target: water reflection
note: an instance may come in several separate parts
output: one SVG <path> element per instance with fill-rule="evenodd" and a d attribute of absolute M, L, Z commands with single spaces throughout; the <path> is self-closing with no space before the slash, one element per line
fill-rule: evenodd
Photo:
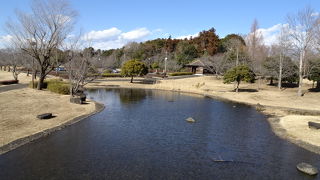
<path fill-rule="evenodd" d="M 118 93 L 120 98 L 121 103 L 126 104 L 136 104 L 145 99 L 147 95 L 146 91 L 137 89 L 117 89 L 116 93 Z"/>
<path fill-rule="evenodd" d="M 303 175 L 296 170 L 295 165 L 300 162 L 305 161 L 320 167 L 320 159 L 318 155 L 309 152 L 279 138 L 273 134 L 264 116 L 248 106 L 217 101 L 207 98 L 192 96 L 186 96 L 180 93 L 133 89 L 99 89 L 87 91 L 88 97 L 105 104 L 106 108 L 100 113 L 65 129 L 15 150 L 0 156 L 0 179 L 320 179 Z M 189 117 L 193 117 L 197 123 L 191 124 L 184 120 Z M 215 162 L 216 159 L 222 159 L 229 162 Z"/>

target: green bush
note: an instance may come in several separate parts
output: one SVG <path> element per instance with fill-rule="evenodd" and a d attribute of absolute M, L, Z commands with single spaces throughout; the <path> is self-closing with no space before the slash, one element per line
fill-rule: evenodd
<path fill-rule="evenodd" d="M 102 77 L 121 77 L 123 76 L 119 73 L 104 73 L 103 72 Z"/>
<path fill-rule="evenodd" d="M 170 76 L 178 76 L 191 75 L 194 73 L 190 72 L 172 72 L 174 73 L 169 73 Z"/>
<path fill-rule="evenodd" d="M 111 73 L 113 71 L 109 69 L 108 69 L 103 72 L 105 73 Z"/>
<path fill-rule="evenodd" d="M 49 80 L 45 80 L 44 83 L 43 89 L 46 89 L 52 92 L 60 94 L 64 94 L 65 95 L 70 94 L 70 85 L 62 80 L 63 79 L 51 79 Z M 39 81 L 34 81 L 34 87 L 37 88 L 38 82 Z M 29 84 L 29 87 L 32 88 L 32 80 Z"/>
<path fill-rule="evenodd" d="M 48 90 L 55 93 L 67 95 L 68 94 L 70 94 L 70 85 L 68 83 L 61 81 L 63 80 L 58 80 L 54 79 L 52 80 L 48 80 L 47 83 L 48 84 L 47 87 Z"/>

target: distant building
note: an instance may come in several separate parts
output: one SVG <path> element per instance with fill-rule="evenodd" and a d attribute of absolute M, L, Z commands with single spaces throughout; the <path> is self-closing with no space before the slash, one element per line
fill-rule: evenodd
<path fill-rule="evenodd" d="M 60 67 L 56 67 L 55 70 L 56 71 L 66 71 L 65 67 L 63 66 L 58 66 Z"/>
<path fill-rule="evenodd" d="M 191 72 L 194 74 L 202 75 L 204 74 L 211 73 L 209 74 L 213 73 L 212 71 L 213 67 L 211 63 L 211 62 L 198 59 L 195 60 L 190 63 L 186 65 L 185 66 L 185 67 L 189 67 Z"/>

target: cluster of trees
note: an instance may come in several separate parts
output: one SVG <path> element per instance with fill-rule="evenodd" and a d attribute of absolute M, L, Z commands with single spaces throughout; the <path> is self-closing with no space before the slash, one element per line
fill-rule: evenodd
<path fill-rule="evenodd" d="M 165 64 L 168 71 L 183 71 L 184 66 L 197 58 L 202 60 L 210 71 L 218 75 L 226 74 L 225 82 L 237 81 L 239 85 L 241 79 L 252 79 L 242 75 L 231 77 L 236 72 L 248 72 L 250 76 L 257 76 L 260 84 L 263 77 L 269 78 L 271 84 L 277 79 L 279 88 L 282 88 L 282 82 L 296 83 L 300 85 L 298 95 L 302 95 L 302 81 L 305 77 L 315 82 L 320 89 L 320 17 L 310 8 L 306 8 L 295 14 L 288 16 L 287 25 L 283 25 L 275 43 L 269 46 L 265 45 L 256 20 L 253 22 L 250 33 L 246 35 L 230 34 L 223 38 L 219 38 L 214 28 L 200 32 L 198 36 L 182 39 L 165 38 L 152 40 L 140 43 L 132 42 L 119 49 L 102 50 L 89 47 L 84 49 L 80 48 L 81 35 L 71 37 L 77 14 L 65 0 L 54 1 L 50 0 L 33 0 L 31 13 L 17 12 L 17 21 L 10 21 L 6 24 L 7 30 L 12 37 L 11 48 L 0 50 L 0 69 L 11 69 L 16 80 L 19 73 L 16 67 L 21 66 L 32 70 L 34 77 L 38 71 L 39 77 L 38 89 L 41 89 L 45 78 L 54 68 L 62 64 L 66 67 L 72 87 L 70 89 L 71 94 L 75 94 L 81 86 L 90 81 L 89 75 L 101 70 L 119 68 L 123 66 L 124 74 L 129 76 L 144 74 L 147 68 L 154 69 L 165 69 Z M 133 67 L 139 67 L 137 71 Z"/>
<path fill-rule="evenodd" d="M 17 69 L 19 66 L 28 71 L 32 70 L 33 81 L 37 74 L 38 78 L 37 89 L 41 90 L 44 86 L 44 80 L 48 74 L 61 65 L 65 65 L 70 81 L 70 93 L 72 96 L 77 94 L 83 85 L 87 83 L 90 79 L 89 75 L 92 69 L 91 66 L 95 59 L 90 48 L 82 49 L 80 43 L 81 35 L 77 36 L 70 36 L 73 31 L 77 14 L 77 12 L 73 10 L 68 1 L 62 0 L 33 0 L 31 4 L 31 12 L 16 11 L 17 21 L 8 21 L 6 28 L 7 32 L 11 35 L 12 39 L 7 48 L 0 51 L 0 68 L 5 70 L 12 71 L 16 80 L 21 69 Z"/>

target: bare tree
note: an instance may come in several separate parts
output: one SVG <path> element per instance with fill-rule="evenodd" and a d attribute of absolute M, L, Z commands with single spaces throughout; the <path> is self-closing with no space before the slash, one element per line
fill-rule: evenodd
<path fill-rule="evenodd" d="M 17 51 L 18 50 L 12 49 L 8 49 L 10 57 L 10 64 L 12 67 L 12 72 L 11 70 L 14 80 L 18 80 L 18 75 L 20 74 L 21 70 L 22 69 L 17 69 L 20 67 L 21 68 L 23 64 L 22 60 L 23 56 L 22 58 L 22 53 Z"/>
<path fill-rule="evenodd" d="M 76 13 L 70 6 L 66 0 L 33 0 L 31 6 L 31 13 L 16 11 L 17 21 L 18 22 L 8 21 L 6 25 L 8 33 L 13 37 L 12 43 L 17 47 L 34 58 L 40 74 L 38 86 L 39 91 L 42 88 L 45 76 L 53 70 L 55 62 L 53 58 L 55 49 L 58 49 L 73 29 L 75 22 Z"/>
<path fill-rule="evenodd" d="M 228 49 L 228 51 L 235 52 L 236 56 L 236 64 L 234 65 L 238 66 L 239 64 L 239 56 L 240 52 L 243 48 L 244 44 L 243 43 L 240 39 L 233 38 L 229 40 L 228 41 L 226 45 L 226 46 Z"/>
<path fill-rule="evenodd" d="M 96 60 L 92 60 L 95 58 L 91 48 L 85 48 L 84 50 L 80 50 L 81 46 L 83 46 L 81 43 L 81 33 L 78 34 L 80 35 L 67 38 L 67 42 L 65 43 L 63 48 L 64 50 L 66 61 L 66 69 L 68 73 L 69 77 L 70 89 L 70 94 L 71 98 L 75 96 L 79 96 L 83 95 L 83 87 L 88 83 L 95 79 L 95 76 L 90 76 L 90 73 L 92 74 L 95 72 L 89 72 L 91 71 L 91 62 L 98 61 Z M 88 39 L 86 42 L 90 42 Z"/>
<path fill-rule="evenodd" d="M 299 83 L 298 96 L 302 96 L 303 95 L 302 91 L 303 81 L 303 68 L 305 61 L 306 51 L 310 48 L 315 37 L 315 32 L 317 25 L 319 22 L 318 18 L 314 16 L 314 11 L 311 7 L 306 7 L 298 12 L 297 14 L 290 15 L 287 17 L 287 21 L 289 25 L 292 43 L 299 56 Z"/>
<path fill-rule="evenodd" d="M 208 69 L 210 72 L 215 73 L 215 74 L 217 78 L 219 74 L 221 74 L 225 67 L 226 63 L 225 54 L 221 53 L 219 53 L 212 56 L 206 55 L 199 58 L 203 63 L 206 69 Z"/>
<path fill-rule="evenodd" d="M 251 31 L 250 32 L 247 36 L 246 39 L 246 43 L 249 56 L 252 61 L 252 66 L 255 73 L 258 74 L 259 82 L 258 89 L 260 88 L 261 82 L 261 76 L 263 72 L 262 65 L 263 60 L 265 59 L 267 55 L 266 48 L 263 43 L 263 36 L 259 29 L 258 21 L 255 19 L 251 27 Z"/>
<path fill-rule="evenodd" d="M 73 96 L 82 94 L 84 85 L 85 85 L 90 82 L 96 78 L 94 76 L 90 76 L 90 61 L 91 57 L 85 52 L 81 52 L 69 51 L 68 54 L 69 61 L 67 64 L 67 71 L 69 72 L 70 90 L 70 95 Z"/>
<path fill-rule="evenodd" d="M 291 44 L 289 36 L 289 30 L 287 26 L 286 25 L 282 25 L 280 32 L 280 33 L 277 38 L 277 42 L 276 46 L 278 50 L 279 58 L 279 65 L 278 82 L 278 86 L 279 90 L 281 89 L 282 85 L 283 67 L 283 60 L 285 56 L 288 52 L 291 46 Z"/>
<path fill-rule="evenodd" d="M 21 72 L 22 65 L 23 67 L 24 65 L 24 54 L 18 50 L 13 48 L 6 48 L 1 51 L 1 62 L 9 67 L 10 70 L 13 76 L 14 80 L 18 80 L 18 76 Z"/>

